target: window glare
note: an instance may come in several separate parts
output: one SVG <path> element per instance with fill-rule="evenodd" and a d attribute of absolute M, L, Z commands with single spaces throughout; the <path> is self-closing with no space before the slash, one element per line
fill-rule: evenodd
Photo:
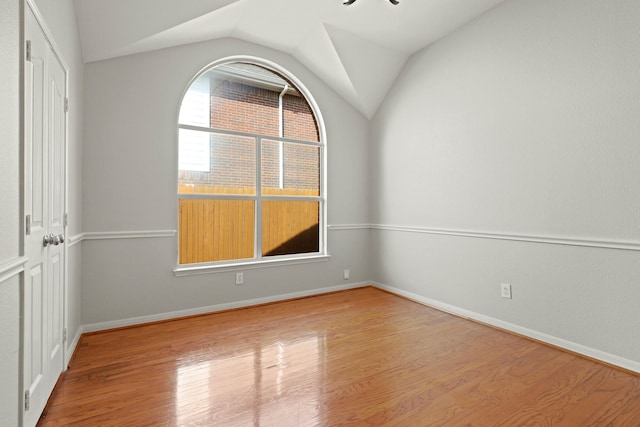
<path fill-rule="evenodd" d="M 195 131 L 184 129 L 179 129 L 179 169 L 183 171 L 210 172 L 210 137 L 208 133 Z"/>
<path fill-rule="evenodd" d="M 205 127 L 209 127 L 211 119 L 210 104 L 210 82 L 209 77 L 205 74 L 193 82 L 193 83 L 185 95 L 180 110 L 179 123 L 184 124 Z"/>

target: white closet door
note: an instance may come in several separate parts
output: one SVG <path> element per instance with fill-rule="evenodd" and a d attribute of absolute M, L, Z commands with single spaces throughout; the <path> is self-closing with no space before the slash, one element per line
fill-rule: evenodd
<path fill-rule="evenodd" d="M 30 8 L 25 7 L 25 39 L 28 47 L 25 68 L 25 214 L 29 216 L 25 233 L 25 253 L 28 259 L 25 271 L 24 292 L 24 407 L 23 426 L 35 426 L 63 369 L 64 357 L 63 333 L 64 293 L 64 226 L 66 159 L 66 114 L 65 110 L 66 88 L 66 72 L 50 45 Z"/>

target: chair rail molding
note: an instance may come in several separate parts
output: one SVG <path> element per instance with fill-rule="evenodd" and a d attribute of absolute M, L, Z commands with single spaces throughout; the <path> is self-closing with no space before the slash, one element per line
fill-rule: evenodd
<path fill-rule="evenodd" d="M 356 223 L 357 224 L 332 224 L 327 227 L 329 231 L 373 230 L 423 234 L 440 235 L 473 238 L 514 241 L 534 243 L 573 246 L 634 251 L 640 251 L 640 241 L 622 240 L 589 239 L 576 237 L 491 232 L 471 230 L 439 228 L 416 226 L 404 226 L 404 225 Z M 119 231 L 85 232 L 70 237 L 69 242 L 70 247 L 85 240 L 136 239 L 143 238 L 164 238 L 176 236 L 177 230 L 140 230 L 136 231 Z"/>
<path fill-rule="evenodd" d="M 160 238 L 173 237 L 177 234 L 176 230 L 142 230 L 140 231 L 117 231 L 95 232 L 86 232 L 82 234 L 82 240 L 100 240 L 123 239 L 155 238 Z"/>
<path fill-rule="evenodd" d="M 372 224 L 332 224 L 334 225 L 329 225 L 328 228 L 331 231 L 336 231 L 357 230 L 368 230 L 372 228 Z"/>
<path fill-rule="evenodd" d="M 24 271 L 24 267 L 28 260 L 28 257 L 18 257 L 8 261 L 4 263 L 0 263 L 0 284 L 17 275 Z"/>
<path fill-rule="evenodd" d="M 523 242 L 560 245 L 623 250 L 636 251 L 640 251 L 640 242 L 636 241 L 611 240 L 593 239 L 585 239 L 576 237 L 558 236 L 534 235 L 489 232 L 457 229 L 434 228 L 413 226 L 407 226 L 380 224 L 371 224 L 370 228 L 374 230 L 402 232 L 422 234 L 442 235 L 473 238 L 516 241 Z"/>

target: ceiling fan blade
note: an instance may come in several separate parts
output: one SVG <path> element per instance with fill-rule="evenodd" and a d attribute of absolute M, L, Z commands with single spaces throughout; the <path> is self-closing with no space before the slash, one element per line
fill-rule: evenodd
<path fill-rule="evenodd" d="M 345 0 L 343 3 L 343 5 L 349 5 L 353 4 L 356 0 Z M 397 0 L 388 0 L 394 5 L 398 5 L 399 3 L 399 1 Z"/>

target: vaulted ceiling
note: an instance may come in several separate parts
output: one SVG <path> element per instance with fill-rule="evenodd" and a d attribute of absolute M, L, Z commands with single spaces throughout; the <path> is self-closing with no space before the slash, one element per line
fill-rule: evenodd
<path fill-rule="evenodd" d="M 349 6 L 343 5 L 341 0 L 75 0 L 75 4 L 84 60 L 89 62 L 216 38 L 233 37 L 289 53 L 314 72 L 325 82 L 369 119 L 374 115 L 409 56 L 503 1 L 499 0 L 402 0 L 395 6 L 386 0 L 357 0 Z"/>

